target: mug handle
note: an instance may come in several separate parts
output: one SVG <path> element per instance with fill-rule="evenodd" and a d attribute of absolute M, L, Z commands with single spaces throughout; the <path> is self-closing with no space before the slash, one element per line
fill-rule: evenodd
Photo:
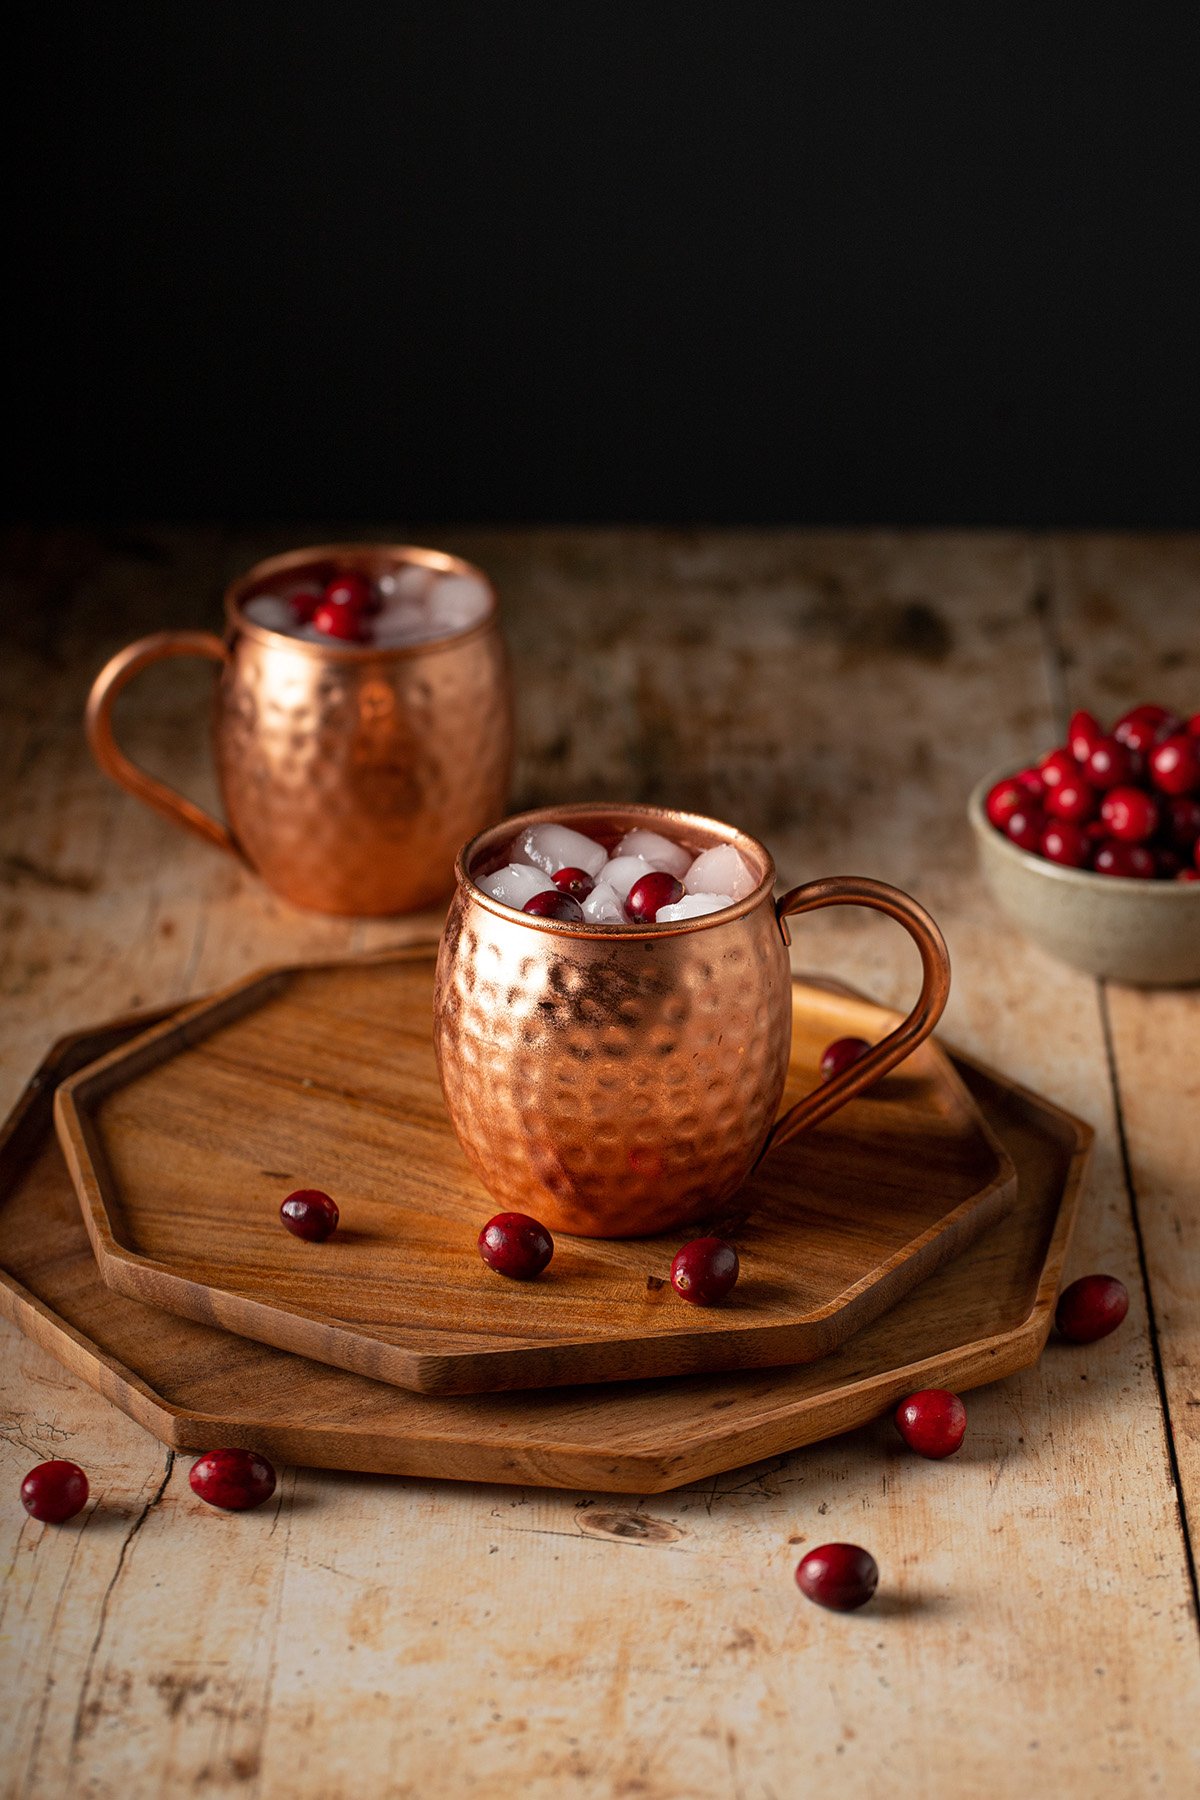
<path fill-rule="evenodd" d="M 769 1134 L 759 1160 L 800 1133 L 826 1118 L 892 1069 L 930 1034 L 944 1010 L 950 987 L 950 962 L 942 932 L 924 908 L 903 892 L 875 879 L 856 877 L 832 877 L 811 882 L 788 892 L 776 905 L 776 914 L 785 944 L 791 945 L 787 917 L 832 905 L 851 904 L 873 908 L 897 920 L 913 938 L 921 957 L 923 977 L 919 998 L 905 1020 L 846 1070 L 805 1096 L 776 1121 Z"/>
<path fill-rule="evenodd" d="M 96 677 L 90 690 L 85 713 L 86 736 L 95 760 L 104 773 L 171 822 L 186 828 L 212 845 L 240 859 L 240 853 L 227 827 L 192 801 L 133 763 L 117 745 L 112 726 L 112 708 L 121 691 L 140 670 L 167 658 L 186 655 L 202 655 L 224 665 L 229 655 L 223 640 L 209 632 L 180 630 L 156 633 L 132 643 L 112 657 Z"/>

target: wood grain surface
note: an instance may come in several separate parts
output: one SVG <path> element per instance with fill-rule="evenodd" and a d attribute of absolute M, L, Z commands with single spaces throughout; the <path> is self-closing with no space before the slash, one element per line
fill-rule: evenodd
<path fill-rule="evenodd" d="M 1200 538 L 1034 538 L 996 533 L 451 532 L 381 520 L 347 530 L 442 543 L 486 565 L 500 587 L 519 686 L 518 803 L 602 794 L 687 803 L 739 821 L 772 843 L 784 884 L 832 872 L 873 874 L 912 890 L 945 927 L 955 972 L 945 1036 L 1091 1122 L 1098 1139 L 1066 1273 L 1108 1269 L 1131 1288 L 1131 1317 L 1115 1336 L 1086 1350 L 1051 1341 L 1039 1364 L 971 1394 L 965 1448 L 944 1465 L 914 1459 L 886 1422 L 652 1499 L 286 1469 L 271 1507 L 232 1519 L 197 1505 L 180 1458 L 3 1322 L 0 1686 L 4 1778 L 19 1796 L 229 1795 L 333 1800 L 360 1794 L 749 1800 L 922 1794 L 936 1800 L 1147 1800 L 1197 1791 L 1200 1667 L 1188 1532 L 1200 1504 L 1195 1370 L 1200 1363 L 1200 1230 L 1194 1080 L 1200 995 L 1106 990 L 1026 945 L 991 906 L 976 876 L 963 803 L 979 773 L 1044 749 L 1079 702 L 1109 716 L 1143 697 L 1196 710 Z M 3 564 L 0 1109 L 7 1110 L 57 1034 L 138 1005 L 187 1000 L 273 962 L 322 960 L 404 940 L 401 926 L 354 927 L 288 913 L 234 868 L 110 790 L 88 763 L 79 726 L 87 683 L 106 655 L 140 632 L 214 624 L 222 583 L 258 556 L 348 529 L 328 522 L 289 530 L 61 532 L 10 537 Z M 212 805 L 202 727 L 205 678 L 183 667 L 126 695 L 120 729 L 130 752 Z M 895 1006 L 912 992 L 911 956 L 885 923 L 848 911 L 801 922 L 794 966 L 836 972 Z M 882 1567 L 878 1600 L 851 1619 L 821 1613 L 798 1598 L 791 1571 L 804 1548 L 835 1538 L 866 1543 Z M 86 1466 L 97 1504 L 72 1527 L 43 1530 L 19 1511 L 14 1488 L 32 1461 L 57 1453 Z"/>
<path fill-rule="evenodd" d="M 946 1383 L 960 1390 L 1001 1377 L 1037 1358 L 1049 1329 L 1091 1139 L 1089 1128 L 977 1066 L 963 1069 L 971 1094 L 1019 1171 L 1019 1194 L 989 1236 L 834 1355 L 804 1369 L 706 1379 L 645 1381 L 477 1398 L 472 1405 L 407 1394 L 112 1293 L 102 1283 L 51 1116 L 53 1087 L 85 1053 L 78 1037 L 48 1061 L 0 1141 L 0 1310 L 168 1445 L 195 1450 L 236 1442 L 283 1461 L 349 1470 L 641 1492 L 659 1491 L 848 1429 L 889 1410 L 914 1387 Z"/>
<path fill-rule="evenodd" d="M 432 1039 L 435 954 L 431 950 L 259 976 L 125 1046 L 63 1083 L 56 1101 L 62 1138 L 104 1280 L 118 1292 L 416 1392 L 452 1394 L 778 1366 L 825 1356 L 990 1226 L 1016 1199 L 1015 1169 L 945 1055 L 930 1043 L 820 1127 L 772 1153 L 733 1203 L 738 1216 L 635 1241 L 558 1238 L 553 1264 L 535 1284 L 506 1281 L 483 1266 L 474 1241 L 495 1206 L 466 1163 L 442 1103 Z M 865 1001 L 794 983 L 792 1051 L 784 1109 L 817 1085 L 823 1048 L 842 1036 L 881 1040 L 899 1020 Z M 671 1260 L 681 1241 L 714 1230 L 736 1237 L 743 1268 L 735 1293 L 721 1307 L 689 1307 L 669 1286 Z M 342 1212 L 336 1236 L 318 1247 L 290 1237 L 278 1220 L 279 1201 L 304 1186 L 333 1193 Z"/>

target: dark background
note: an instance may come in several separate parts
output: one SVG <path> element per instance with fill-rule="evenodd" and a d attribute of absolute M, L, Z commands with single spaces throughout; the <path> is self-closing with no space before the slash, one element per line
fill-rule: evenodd
<path fill-rule="evenodd" d="M 16 247 L 11 428 L 20 466 L 6 509 L 32 518 L 214 517 L 1188 525 L 1197 523 L 1198 29 L 1163 8 L 843 3 L 401 3 L 391 6 L 156 5 L 26 9 L 9 81 L 19 191 L 8 217 Z"/>

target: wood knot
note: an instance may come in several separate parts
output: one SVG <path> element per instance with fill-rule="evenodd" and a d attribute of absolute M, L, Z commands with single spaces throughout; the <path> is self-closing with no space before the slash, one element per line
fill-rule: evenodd
<path fill-rule="evenodd" d="M 641 1544 L 661 1544 L 674 1542 L 686 1535 L 682 1529 L 665 1520 L 648 1515 L 625 1510 L 580 1513 L 577 1520 L 580 1530 L 586 1535 Z"/>

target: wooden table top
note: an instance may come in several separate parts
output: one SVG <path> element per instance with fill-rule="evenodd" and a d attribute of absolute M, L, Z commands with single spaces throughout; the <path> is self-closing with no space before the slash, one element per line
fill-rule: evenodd
<path fill-rule="evenodd" d="M 519 802 L 602 796 L 671 802 L 733 819 L 769 842 L 786 885 L 829 872 L 878 875 L 916 893 L 944 925 L 956 973 L 944 1035 L 1089 1120 L 1099 1135 L 1068 1274 L 1104 1269 L 1127 1282 L 1132 1313 L 1119 1334 L 1086 1350 L 1051 1343 L 1039 1367 L 970 1395 L 967 1445 L 945 1465 L 912 1457 L 887 1423 L 650 1501 L 288 1470 L 262 1513 L 219 1516 L 194 1501 L 181 1460 L 2 1324 L 0 1763 L 12 1795 L 494 1796 L 781 1800 L 800 1793 L 972 1800 L 1190 1794 L 1200 1790 L 1200 1663 L 1192 1543 L 1200 1526 L 1200 992 L 1141 992 L 1097 983 L 1049 960 L 1004 924 L 977 880 L 963 803 L 979 774 L 1049 747 L 1074 704 L 1111 716 L 1140 698 L 1200 706 L 1200 538 L 704 531 L 403 532 L 374 526 L 351 534 L 437 541 L 482 563 L 498 580 L 519 687 Z M 235 866 L 109 787 L 90 764 L 79 727 L 87 684 L 105 655 L 162 625 L 216 625 L 223 582 L 262 554 L 330 536 L 328 525 L 285 533 L 185 529 L 14 534 L 3 551 L 0 1108 L 7 1110 L 53 1037 L 112 1014 L 203 993 L 268 962 L 322 958 L 401 941 L 411 926 L 330 921 L 288 911 Z M 123 703 L 118 724 L 130 752 L 209 805 L 215 798 L 204 739 L 208 668 L 173 665 L 147 673 Z M 890 1004 L 908 1003 L 916 959 L 890 923 L 845 909 L 798 922 L 794 964 L 838 974 Z M 880 1597 L 860 1615 L 827 1615 L 798 1597 L 791 1571 L 802 1549 L 835 1538 L 867 1544 L 882 1568 Z M 26 1519 L 16 1489 L 30 1464 L 54 1455 L 82 1463 L 99 1503 L 80 1524 L 55 1531 Z"/>

